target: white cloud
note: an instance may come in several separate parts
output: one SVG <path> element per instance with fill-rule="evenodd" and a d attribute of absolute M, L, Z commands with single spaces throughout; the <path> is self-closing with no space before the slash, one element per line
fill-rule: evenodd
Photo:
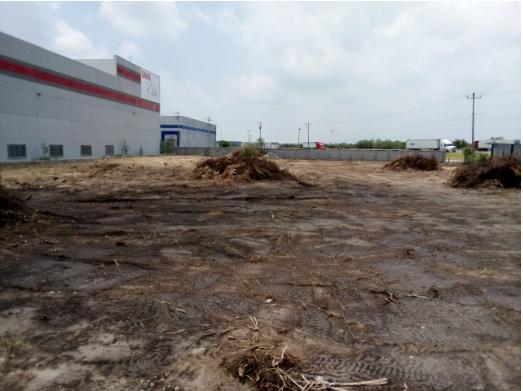
<path fill-rule="evenodd" d="M 464 99 L 423 111 L 377 121 L 352 123 L 356 121 L 371 119 L 475 91 L 485 96 L 477 103 L 479 113 L 477 125 L 480 137 L 501 134 L 508 138 L 520 133 L 520 121 L 495 122 L 487 117 L 515 118 L 520 116 L 521 50 L 520 3 L 498 2 L 407 3 L 343 2 L 318 4 L 309 2 L 261 3 L 107 3 L 81 7 L 88 12 L 70 12 L 78 6 L 68 3 L 59 3 L 59 7 L 45 3 L 0 3 L 0 30 L 72 57 L 105 56 L 105 46 L 125 57 L 131 56 L 154 70 L 167 69 L 162 75 L 162 112 L 178 111 L 198 118 L 215 117 L 232 139 L 245 138 L 246 131 L 257 121 L 264 121 L 264 132 L 274 132 L 270 139 L 293 140 L 284 130 L 300 127 L 307 120 L 312 121 L 314 135 L 333 130 L 340 141 L 377 137 L 386 138 L 423 137 L 430 134 L 436 137 L 463 137 L 468 135 L 470 121 L 442 123 L 446 119 L 470 116 L 470 101 Z M 517 91 L 512 95 L 489 97 L 488 92 Z"/>
<path fill-rule="evenodd" d="M 120 45 L 118 51 L 118 55 L 126 59 L 131 59 L 131 61 L 135 61 L 139 59 L 138 58 L 141 52 L 140 47 L 138 46 L 134 43 L 130 41 L 123 41 Z"/>
<path fill-rule="evenodd" d="M 182 115 L 196 118 L 203 119 L 216 113 L 223 104 L 222 99 L 218 96 L 213 96 L 198 84 L 190 80 L 182 80 L 176 77 L 170 72 L 162 69 L 159 73 L 161 82 L 162 93 L 161 102 L 161 111 L 162 115 L 174 115 L 177 111 Z"/>
<path fill-rule="evenodd" d="M 170 38 L 175 38 L 188 27 L 180 15 L 177 7 L 174 2 L 159 2 L 155 3 L 149 2 L 102 2 L 99 8 L 99 15 L 110 23 L 113 28 L 126 34 L 138 37 L 159 36 L 166 35 Z"/>
<path fill-rule="evenodd" d="M 58 16 L 61 9 L 61 4 L 53 2 L 47 3 L 43 2 L 37 3 L 0 3 L 0 30 L 4 32 L 72 58 L 103 57 L 108 57 L 108 50 L 103 46 L 95 46 L 85 33 L 74 29 L 72 26 Z"/>
<path fill-rule="evenodd" d="M 82 32 L 74 29 L 63 20 L 57 20 L 55 24 L 56 34 L 53 40 L 52 49 L 63 55 L 74 58 L 105 58 L 110 55 L 105 47 L 101 46 L 100 47 L 93 45 L 92 41 Z"/>
<path fill-rule="evenodd" d="M 43 2 L 33 3 L 27 3 L 21 2 L 17 3 L 9 2 L 0 2 L 0 31 L 17 37 L 38 45 L 47 46 L 52 39 L 55 28 L 55 20 L 54 13 L 56 9 L 56 3 L 47 3 Z"/>
<path fill-rule="evenodd" d="M 242 99 L 246 99 L 252 101 L 266 101 L 274 99 L 279 92 L 279 88 L 273 78 L 264 74 L 253 73 L 246 75 L 239 75 L 232 80 L 233 92 L 236 96 Z"/>
<path fill-rule="evenodd" d="M 346 134 L 354 134 L 361 129 L 372 127 L 377 131 L 365 137 L 394 137 L 412 132 L 425 132 L 431 129 L 436 134 L 445 127 L 463 137 L 468 127 L 458 124 L 430 126 L 424 125 L 416 130 L 411 127 L 402 131 L 387 131 L 418 121 L 422 124 L 441 119 L 461 117 L 470 113 L 466 100 L 415 115 L 355 126 L 350 124 L 350 120 L 373 117 L 476 91 L 507 91 L 520 90 L 520 5 L 516 3 L 326 3 L 319 5 L 308 3 L 243 3 L 239 6 L 221 7 L 217 10 L 205 12 L 201 21 L 214 26 L 217 32 L 226 33 L 236 45 L 244 59 L 242 73 L 231 82 L 233 88 L 223 90 L 227 99 L 234 101 L 235 97 L 258 97 L 257 105 L 248 107 L 252 117 L 270 116 L 274 122 L 288 124 L 309 118 L 317 124 L 326 121 L 342 124 Z M 501 116 L 518 117 L 519 107 L 512 105 L 497 108 Z M 281 114 L 273 109 L 278 104 L 282 107 Z"/>

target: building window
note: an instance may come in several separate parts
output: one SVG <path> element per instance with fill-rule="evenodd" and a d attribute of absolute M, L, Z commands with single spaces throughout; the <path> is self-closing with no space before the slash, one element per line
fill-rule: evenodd
<path fill-rule="evenodd" d="M 91 156 L 92 154 L 92 146 L 90 145 L 81 145 L 81 156 Z"/>
<path fill-rule="evenodd" d="M 8 151 L 8 159 L 25 159 L 26 157 L 26 145 L 24 144 L 9 144 L 7 145 Z"/>
<path fill-rule="evenodd" d="M 106 156 L 110 156 L 114 155 L 114 145 L 105 145 L 105 154 Z"/>
<path fill-rule="evenodd" d="M 63 157 L 63 145 L 49 145 L 49 156 L 52 157 Z"/>

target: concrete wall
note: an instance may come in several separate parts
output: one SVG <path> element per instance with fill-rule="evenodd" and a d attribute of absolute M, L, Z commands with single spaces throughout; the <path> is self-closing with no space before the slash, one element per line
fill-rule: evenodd
<path fill-rule="evenodd" d="M 274 149 L 266 150 L 266 152 L 284 159 L 326 160 L 373 161 L 390 161 L 402 156 L 418 154 L 429 157 L 433 155 L 437 158 L 440 163 L 445 162 L 446 154 L 442 151 L 420 151 L 398 150 L 360 149 L 328 149 L 324 150 L 290 149 Z M 237 148 L 179 148 L 173 154 L 178 155 L 222 156 L 236 149 Z"/>
<path fill-rule="evenodd" d="M 168 135 L 170 133 L 176 133 L 178 136 L 178 146 L 182 148 L 204 148 L 215 147 L 216 143 L 216 125 L 206 122 L 193 119 L 188 117 L 180 116 L 161 116 L 160 123 L 161 130 L 164 135 Z"/>
<path fill-rule="evenodd" d="M 42 158 L 42 144 L 62 144 L 64 149 L 63 159 L 80 159 L 80 144 L 92 145 L 92 157 L 99 157 L 105 155 L 105 145 L 114 145 L 115 154 L 119 154 L 124 138 L 129 148 L 129 154 L 138 154 L 140 146 L 145 154 L 159 154 L 160 134 L 159 127 L 160 117 L 159 112 L 86 94 L 20 77 L 0 68 L 0 162 L 13 161 L 7 157 L 7 144 L 25 144 L 27 151 L 27 161 Z M 16 61 L 64 76 L 71 77 L 136 97 L 140 97 L 140 85 L 130 80 L 108 74 L 92 67 L 56 54 L 0 32 L 0 58 Z"/>
<path fill-rule="evenodd" d="M 501 144 L 495 143 L 496 144 L 492 144 L 492 148 L 491 153 L 492 157 L 498 157 L 509 156 L 511 155 L 516 156 L 520 158 L 521 152 L 521 145 L 519 144 L 504 144 L 506 143 Z"/>

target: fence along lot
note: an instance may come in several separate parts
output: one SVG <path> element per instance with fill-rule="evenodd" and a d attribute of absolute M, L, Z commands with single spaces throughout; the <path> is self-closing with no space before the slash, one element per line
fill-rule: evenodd
<path fill-rule="evenodd" d="M 389 149 L 328 149 L 324 150 L 308 149 L 266 149 L 266 152 L 284 159 L 323 160 L 374 161 L 391 161 L 399 157 L 412 154 L 418 154 L 428 157 L 435 155 L 439 162 L 445 162 L 446 154 L 442 151 L 416 151 Z M 220 156 L 232 152 L 235 148 L 176 148 L 172 154 L 179 155 L 216 156 Z"/>

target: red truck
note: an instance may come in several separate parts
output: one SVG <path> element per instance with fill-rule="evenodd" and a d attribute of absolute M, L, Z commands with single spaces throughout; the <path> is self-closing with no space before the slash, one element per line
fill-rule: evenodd
<path fill-rule="evenodd" d="M 303 148 L 308 149 L 314 149 L 325 150 L 326 147 L 324 143 L 315 141 L 317 142 L 309 142 L 311 143 L 304 142 L 303 144 Z"/>

